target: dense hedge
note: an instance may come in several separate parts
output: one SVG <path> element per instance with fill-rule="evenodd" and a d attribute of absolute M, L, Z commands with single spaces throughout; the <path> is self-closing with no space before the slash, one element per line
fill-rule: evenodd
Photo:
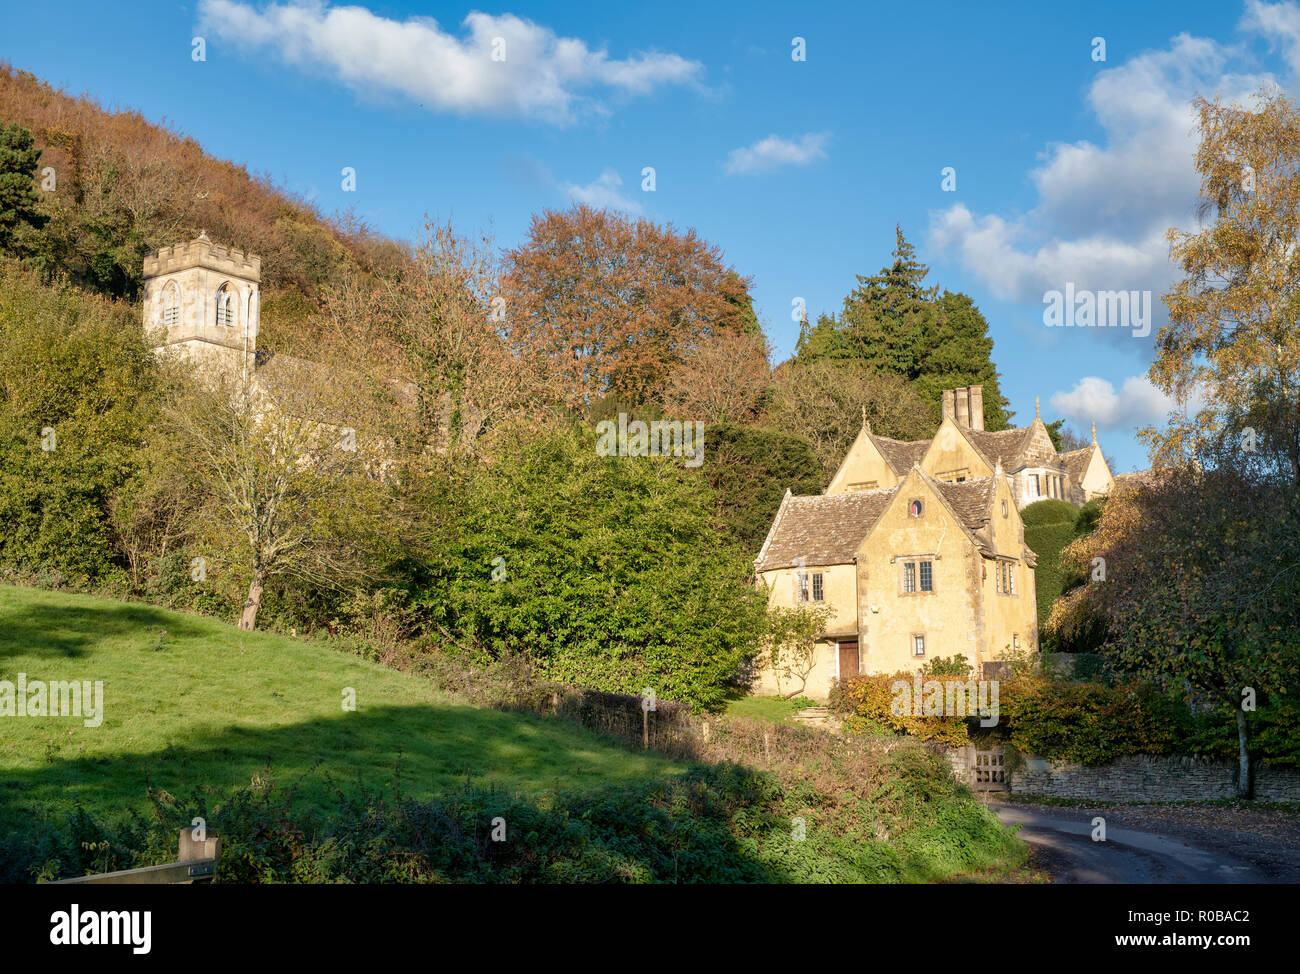
<path fill-rule="evenodd" d="M 1036 672 L 1018 672 L 998 685 L 999 724 L 989 732 L 1019 752 L 1087 764 L 1102 764 L 1128 754 L 1183 754 L 1232 760 L 1237 756 L 1235 714 L 1225 706 L 1192 708 L 1183 697 L 1162 691 L 1154 685 L 1114 678 L 1109 681 L 1055 679 Z M 973 734 L 985 735 L 977 719 L 952 716 L 901 716 L 893 713 L 894 681 L 912 682 L 912 674 L 904 673 L 864 676 L 837 682 L 828 703 L 851 731 L 890 732 L 948 746 L 970 744 Z M 1300 721 L 1300 701 L 1278 698 L 1261 700 L 1256 711 L 1248 714 L 1253 755 L 1279 764 L 1300 765 L 1300 736 L 1293 731 Z M 966 678 L 927 673 L 923 680 Z"/>
<path fill-rule="evenodd" d="M 1029 505 L 1021 511 L 1024 528 L 1025 543 L 1037 556 L 1035 575 L 1037 610 L 1040 621 L 1047 618 L 1055 601 L 1067 586 L 1060 564 L 1060 552 L 1076 537 L 1076 525 L 1079 509 L 1062 500 L 1046 499 Z"/>
<path fill-rule="evenodd" d="M 873 732 L 882 730 L 916 737 L 924 741 L 951 746 L 962 746 L 970 742 L 966 718 L 954 716 L 926 716 L 914 713 L 895 713 L 896 693 L 893 686 L 898 680 L 913 686 L 913 676 L 906 671 L 893 674 L 865 675 L 835 682 L 829 698 L 829 707 L 845 721 L 850 732 Z M 957 676 L 944 677 L 927 676 L 926 679 L 965 679 Z"/>
<path fill-rule="evenodd" d="M 1144 684 L 1121 684 L 1112 685 L 1054 680 L 1033 674 L 1023 674 L 1000 686 L 1000 708 L 1009 743 L 1021 752 L 1090 764 L 1106 763 L 1123 754 L 1174 754 L 1187 730 L 1187 710 L 1179 702 Z"/>
<path fill-rule="evenodd" d="M 1028 505 L 1020 511 L 1021 518 L 1026 528 L 1052 524 L 1069 524 L 1072 528 L 1077 519 L 1079 509 L 1067 501 L 1056 499 L 1043 499 Z"/>

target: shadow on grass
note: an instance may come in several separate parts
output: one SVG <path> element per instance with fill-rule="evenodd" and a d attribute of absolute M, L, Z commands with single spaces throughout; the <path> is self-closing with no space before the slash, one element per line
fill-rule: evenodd
<path fill-rule="evenodd" d="M 9 657 L 22 655 L 56 658 L 81 658 L 105 640 L 120 638 L 139 638 L 142 632 L 167 630 L 169 638 L 203 637 L 210 634 L 209 630 L 178 617 L 173 613 L 145 605 L 96 603 L 88 606 L 46 604 L 33 600 L 23 602 L 22 607 L 7 605 L 0 600 L 0 665 Z"/>
<path fill-rule="evenodd" d="M 70 818 L 79 806 L 112 831 L 127 821 L 130 808 L 147 811 L 146 790 L 150 785 L 180 799 L 176 816 L 159 834 L 185 823 L 196 800 L 212 813 L 208 826 L 223 834 L 222 803 L 257 775 L 271 779 L 279 793 L 293 792 L 294 821 L 324 823 L 324 834 L 371 821 L 350 803 L 363 799 L 389 806 L 404 803 L 394 831 L 382 835 L 402 849 L 427 846 L 445 860 L 451 848 L 469 877 L 497 882 L 499 850 L 484 842 L 497 809 L 508 809 L 511 823 L 532 822 L 518 837 L 531 847 L 515 850 L 525 881 L 545 881 L 539 862 L 593 862 L 591 875 L 606 881 L 637 879 L 672 882 L 691 861 L 706 862 L 713 881 L 782 881 L 783 875 L 747 855 L 728 828 L 732 809 L 717 786 L 661 774 L 626 775 L 626 765 L 634 756 L 584 731 L 553 721 L 467 707 L 381 707 L 264 731 L 232 727 L 199 742 L 128 754 L 109 760 L 71 759 L 6 774 L 0 794 L 0 882 L 29 882 L 34 868 L 49 860 L 52 837 L 67 835 Z M 562 787 L 543 799 L 515 790 L 521 782 L 543 783 L 550 776 Z M 78 842 L 67 838 L 58 857 L 63 875 L 74 874 Z M 417 834 L 404 826 L 414 817 L 450 831 L 446 836 Z M 734 787 L 736 794 L 753 793 L 754 815 L 761 800 L 751 784 Z M 470 839 L 457 816 L 473 818 Z M 586 855 L 588 846 L 601 850 L 594 860 Z M 708 768 L 691 774 L 718 775 Z"/>

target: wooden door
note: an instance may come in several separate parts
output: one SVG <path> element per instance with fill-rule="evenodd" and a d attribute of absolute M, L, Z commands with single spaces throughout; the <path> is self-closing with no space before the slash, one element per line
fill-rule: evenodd
<path fill-rule="evenodd" d="M 847 679 L 859 675 L 859 645 L 857 641 L 838 642 L 839 664 L 839 679 Z"/>

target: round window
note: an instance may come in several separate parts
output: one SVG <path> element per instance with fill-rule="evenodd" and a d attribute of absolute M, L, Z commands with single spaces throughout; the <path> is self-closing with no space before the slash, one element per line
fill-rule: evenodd
<path fill-rule="evenodd" d="M 913 517 L 920 517 L 923 509 L 922 504 L 920 500 L 914 500 L 910 502 L 910 515 Z"/>

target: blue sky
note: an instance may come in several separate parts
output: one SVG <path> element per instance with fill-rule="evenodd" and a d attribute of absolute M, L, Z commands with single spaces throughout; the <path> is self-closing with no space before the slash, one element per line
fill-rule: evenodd
<path fill-rule="evenodd" d="M 1291 88 L 1300 63 L 1300 8 L 1292 3 L 1225 2 L 1044 4 L 975 4 L 518 3 L 480 7 L 443 3 L 345 3 L 212 0 L 183 4 L 64 2 L 58 9 L 0 0 L 0 57 L 70 91 L 174 125 L 213 153 L 265 174 L 329 212 L 350 206 L 382 233 L 412 239 L 427 215 L 451 219 L 463 232 L 489 230 L 502 247 L 519 243 L 534 212 L 582 199 L 699 230 L 747 277 L 778 360 L 790 354 L 798 329 L 791 302 L 803 297 L 810 315 L 837 310 L 856 278 L 885 264 L 899 222 L 941 285 L 971 294 L 989 319 L 1005 393 L 1023 424 L 1041 395 L 1045 420 L 1064 416 L 1082 433 L 1092 419 L 1119 472 L 1146 466 L 1132 429 L 1161 418 L 1169 405 L 1143 379 L 1163 312 L 1158 298 L 1175 278 L 1163 231 L 1195 226 L 1193 95 L 1244 98 L 1267 82 Z M 1044 292 L 1076 289 L 1152 291 L 1152 335 L 1137 337 L 1140 328 L 1048 328 L 1044 323 Z M 356 192 L 340 188 L 344 166 L 356 169 Z M 655 169 L 655 192 L 641 190 L 645 166 Z M 956 191 L 942 189 L 944 167 L 955 169 Z M 805 40 L 806 61 L 791 59 L 795 37 Z M 207 60 L 193 60 L 193 38 L 203 37 Z M 504 62 L 491 59 L 497 38 L 504 39 Z"/>

